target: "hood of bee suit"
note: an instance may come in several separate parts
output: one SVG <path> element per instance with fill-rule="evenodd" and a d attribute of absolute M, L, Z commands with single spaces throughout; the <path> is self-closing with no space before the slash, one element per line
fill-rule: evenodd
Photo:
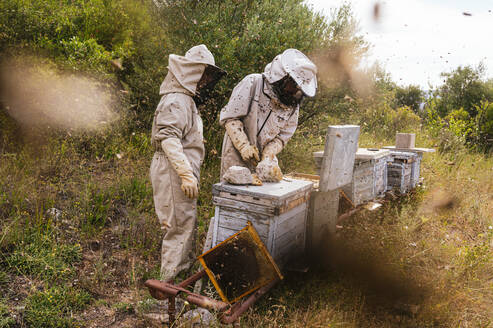
<path fill-rule="evenodd" d="M 203 74 L 205 69 L 208 65 L 216 67 L 214 57 L 204 44 L 193 47 L 186 52 L 185 56 L 181 56 L 173 54 L 169 54 L 168 73 L 160 87 L 160 95 L 176 92 L 181 92 L 193 96 L 196 92 L 197 85 Z"/>
<path fill-rule="evenodd" d="M 293 79 L 301 88 L 304 94 L 309 97 L 313 97 L 315 95 L 317 87 L 317 67 L 309 58 L 297 49 L 287 49 L 281 54 L 275 57 L 273 61 L 266 66 L 263 74 L 267 80 L 271 84 L 280 80 L 289 74 Z"/>

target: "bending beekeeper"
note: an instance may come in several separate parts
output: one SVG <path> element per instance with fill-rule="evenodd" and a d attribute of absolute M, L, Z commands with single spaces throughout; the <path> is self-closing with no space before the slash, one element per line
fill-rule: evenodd
<path fill-rule="evenodd" d="M 239 166 L 248 167 L 251 171 L 255 170 L 262 181 L 278 181 L 282 178 L 282 174 L 277 164 L 277 154 L 282 150 L 297 128 L 300 103 L 304 97 L 312 97 L 316 94 L 317 84 L 316 75 L 317 69 L 313 62 L 299 50 L 289 49 L 275 57 L 273 61 L 266 66 L 263 74 L 251 74 L 245 77 L 234 89 L 228 103 L 222 110 L 220 114 L 220 124 L 224 126 L 226 130 L 223 142 L 221 166 L 221 179 L 230 166 Z M 268 168 L 274 166 L 274 170 L 269 172 L 263 172 Z"/>
<path fill-rule="evenodd" d="M 203 133 L 202 121 L 196 105 L 204 102 L 208 97 L 208 93 L 225 72 L 216 66 L 213 55 L 205 45 L 198 45 L 187 51 L 185 56 L 169 55 L 168 73 L 160 87 L 161 98 L 154 115 L 151 140 L 155 150 L 150 169 L 150 174 L 153 190 L 155 209 L 164 234 L 162 243 L 161 262 L 161 279 L 166 280 L 173 279 L 180 271 L 189 269 L 192 263 L 196 224 L 196 198 L 198 198 L 200 169 L 204 156 Z"/>

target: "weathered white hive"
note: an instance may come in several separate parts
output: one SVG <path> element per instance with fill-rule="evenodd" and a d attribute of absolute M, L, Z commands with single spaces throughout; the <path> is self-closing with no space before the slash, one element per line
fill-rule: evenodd
<path fill-rule="evenodd" d="M 435 149 L 427 148 L 420 148 L 416 147 L 410 148 L 398 148 L 395 146 L 386 146 L 385 149 L 394 150 L 394 151 L 411 152 L 417 154 L 417 156 L 416 160 L 413 164 L 412 167 L 411 180 L 411 184 L 413 188 L 416 187 L 419 182 L 420 176 L 420 167 L 421 163 L 424 153 L 431 153 L 435 152 Z"/>
<path fill-rule="evenodd" d="M 389 150 L 368 148 L 359 148 L 356 153 L 355 158 L 355 163 L 353 173 L 353 177 L 351 183 L 342 188 L 345 193 L 353 202 L 356 205 L 384 196 L 387 189 L 387 163 L 392 160 Z"/>
<path fill-rule="evenodd" d="M 420 160 L 418 160 L 418 154 L 411 152 L 392 151 L 391 154 L 393 161 L 388 163 L 388 190 L 398 190 L 402 194 L 404 194 L 413 188 L 418 183 L 414 181 L 419 178 L 419 170 Z"/>
<path fill-rule="evenodd" d="M 265 183 L 261 186 L 245 186 L 233 185 L 223 182 L 213 185 L 213 201 L 215 205 L 215 212 L 212 239 L 212 246 L 216 245 L 246 226 L 247 222 L 251 222 L 277 264 L 282 267 L 291 258 L 303 252 L 305 247 L 307 218 L 310 193 L 312 189 L 312 182 L 292 179 L 284 179 L 277 183 Z"/>

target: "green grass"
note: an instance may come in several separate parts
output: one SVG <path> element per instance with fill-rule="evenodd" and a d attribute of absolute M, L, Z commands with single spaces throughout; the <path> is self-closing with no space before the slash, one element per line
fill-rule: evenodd
<path fill-rule="evenodd" d="M 5 301 L 1 299 L 0 300 L 0 328 L 7 328 L 14 327 L 15 321 L 11 316 L 7 305 Z"/>
<path fill-rule="evenodd" d="M 29 327 L 38 328 L 70 328 L 83 327 L 84 323 L 79 321 L 72 317 L 72 313 L 76 311 L 80 311 L 86 308 L 91 301 L 90 295 L 86 292 L 62 287 L 53 287 L 45 291 L 32 294 L 26 300 L 26 306 L 24 314 L 24 319 Z"/>
<path fill-rule="evenodd" d="M 26 275 L 49 281 L 53 281 L 66 280 L 76 274 L 73 265 L 81 260 L 82 256 L 82 250 L 79 244 L 68 244 L 60 243 L 53 239 L 54 229 L 45 229 L 39 230 L 27 228 L 25 232 L 25 235 L 14 244 L 10 245 L 10 251 L 4 254 L 3 259 L 1 263 L 5 268 L 18 275 Z"/>

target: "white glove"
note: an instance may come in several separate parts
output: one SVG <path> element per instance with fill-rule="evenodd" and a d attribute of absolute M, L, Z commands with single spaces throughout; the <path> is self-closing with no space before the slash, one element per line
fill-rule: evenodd
<path fill-rule="evenodd" d="M 188 197 L 192 199 L 198 197 L 198 182 L 193 173 L 192 168 L 188 160 L 183 151 L 182 144 L 178 138 L 166 138 L 161 143 L 162 148 L 166 155 L 169 161 L 172 165 L 175 170 L 180 177 L 182 182 L 181 188 L 184 193 Z"/>
<path fill-rule="evenodd" d="M 283 148 L 283 144 L 281 140 L 277 138 L 275 138 L 266 145 L 263 150 L 262 155 L 262 161 L 268 158 L 272 161 L 276 156 L 277 154 L 281 152 Z"/>
<path fill-rule="evenodd" d="M 258 162 L 260 160 L 259 156 L 259 152 L 256 146 L 250 144 L 247 136 L 244 131 L 243 123 L 239 120 L 230 120 L 225 125 L 226 131 L 231 139 L 233 144 L 235 148 L 239 151 L 242 158 L 244 162 L 251 162 L 255 166 Z"/>

